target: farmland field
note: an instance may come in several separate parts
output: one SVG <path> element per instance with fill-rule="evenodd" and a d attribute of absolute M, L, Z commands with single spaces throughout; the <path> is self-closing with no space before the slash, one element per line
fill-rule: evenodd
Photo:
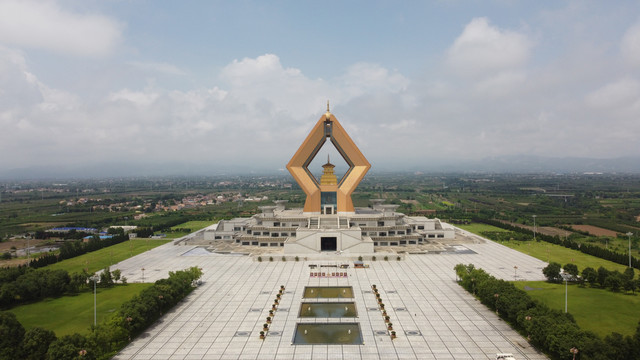
<path fill-rule="evenodd" d="M 610 230 L 590 225 L 571 225 L 571 227 L 575 229 L 580 231 L 584 231 L 596 236 L 605 236 L 616 237 L 617 233 L 617 232 Z"/>

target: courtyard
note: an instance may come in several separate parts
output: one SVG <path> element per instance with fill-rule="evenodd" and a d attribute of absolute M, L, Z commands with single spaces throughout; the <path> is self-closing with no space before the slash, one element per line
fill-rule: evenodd
<path fill-rule="evenodd" d="M 513 353 L 517 359 L 546 359 L 520 335 L 456 284 L 453 267 L 459 263 L 472 263 L 499 278 L 510 280 L 543 280 L 542 269 L 547 263 L 458 229 L 457 234 L 469 241 L 458 241 L 450 251 L 403 254 L 399 262 L 394 255 L 385 262 L 380 255 L 376 261 L 365 261 L 369 268 L 354 268 L 352 259 L 334 256 L 284 261 L 274 253 L 274 261 L 257 261 L 255 256 L 230 253 L 216 253 L 202 247 L 169 243 L 115 265 L 132 282 L 151 282 L 167 276 L 168 272 L 196 266 L 203 269 L 202 283 L 191 295 L 118 354 L 115 359 L 409 359 L 495 359 L 496 353 Z M 314 286 L 351 287 L 358 317 L 336 318 L 298 317 L 306 288 Z M 359 324 L 363 345 L 292 345 L 298 324 L 325 323 Z M 326 266 L 346 264 L 353 264 L 347 269 L 341 269 L 347 276 L 313 277 L 309 265 Z M 371 285 L 376 285 L 397 337 L 392 340 Z M 264 341 L 259 337 L 281 285 L 285 286 Z"/>

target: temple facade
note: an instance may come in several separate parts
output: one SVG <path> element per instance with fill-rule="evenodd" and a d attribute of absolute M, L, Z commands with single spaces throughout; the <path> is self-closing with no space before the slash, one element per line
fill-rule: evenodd
<path fill-rule="evenodd" d="M 250 218 L 240 218 L 220 221 L 217 228 L 205 232 L 205 241 L 229 241 L 241 245 L 274 248 L 282 247 L 285 254 L 341 253 L 354 255 L 374 253 L 376 246 L 398 246 L 417 245 L 437 240 L 454 238 L 454 228 L 436 219 L 429 219 L 423 216 L 409 216 L 396 212 L 398 205 L 385 205 L 382 200 L 374 199 L 368 208 L 354 208 L 351 195 L 371 166 L 326 105 L 328 110 L 318 121 L 286 167 L 306 194 L 304 209 L 286 209 L 286 201 L 276 201 L 274 206 L 262 206 L 259 213 Z M 323 173 L 319 180 L 314 177 L 308 167 L 328 139 L 350 167 L 340 180 L 334 172 L 334 166 L 328 158 L 323 167 Z"/>

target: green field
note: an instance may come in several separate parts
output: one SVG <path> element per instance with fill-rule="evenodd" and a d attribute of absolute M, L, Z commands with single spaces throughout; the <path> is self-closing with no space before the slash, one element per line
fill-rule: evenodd
<path fill-rule="evenodd" d="M 482 234 L 479 233 L 488 231 L 491 232 L 507 232 L 509 231 L 498 227 L 497 227 L 490 225 L 479 223 L 473 223 L 471 224 L 465 224 L 455 225 L 455 226 L 465 230 L 476 234 L 480 235 Z"/>
<path fill-rule="evenodd" d="M 634 335 L 640 319 L 640 296 L 633 294 L 615 293 L 608 290 L 578 286 L 574 284 L 568 286 L 568 312 L 572 314 L 581 328 L 592 331 L 603 337 L 614 331 L 625 335 Z M 532 282 L 518 281 L 513 284 L 522 289 L 527 286 L 536 290 L 526 291 L 532 298 L 540 301 L 555 309 L 564 310 L 565 302 L 565 284 L 554 284 L 540 281 Z"/>
<path fill-rule="evenodd" d="M 215 223 L 214 221 L 190 221 L 171 227 L 172 230 L 176 229 L 183 228 L 191 229 L 191 232 L 194 232 L 204 228 L 211 225 Z"/>
<path fill-rule="evenodd" d="M 515 241 L 510 241 L 498 242 L 501 244 L 546 262 L 556 262 L 562 265 L 569 263 L 575 263 L 581 272 L 585 267 L 591 267 L 597 270 L 601 266 L 611 271 L 617 270 L 624 273 L 626 266 L 606 260 L 558 245 L 544 242 L 526 241 L 527 242 Z M 455 225 L 461 228 L 479 235 L 483 231 L 507 231 L 502 229 L 488 225 L 475 223 L 468 225 Z"/>
<path fill-rule="evenodd" d="M 187 235 L 191 233 L 202 229 L 215 223 L 211 221 L 190 221 L 174 226 L 170 228 L 171 231 L 164 232 L 166 239 L 176 239 Z M 183 229 L 188 229 L 191 231 L 180 231 Z"/>
<path fill-rule="evenodd" d="M 26 330 L 36 326 L 54 331 L 58 337 L 75 333 L 88 333 L 93 321 L 93 306 L 94 296 L 93 291 L 87 291 L 75 296 L 68 296 L 40 301 L 36 303 L 14 307 L 9 311 L 14 313 Z M 148 283 L 133 283 L 125 285 L 120 285 L 109 288 L 97 288 L 97 318 L 98 324 L 119 308 L 121 304 L 130 299 L 144 289 L 152 285 Z"/>
<path fill-rule="evenodd" d="M 131 257 L 139 254 L 166 243 L 170 242 L 170 240 L 160 239 L 162 240 L 152 239 L 134 239 L 73 258 L 69 259 L 47 266 L 50 269 L 63 269 L 68 271 L 69 273 L 80 272 L 84 269 L 88 269 L 88 272 L 92 273 L 103 269 Z"/>

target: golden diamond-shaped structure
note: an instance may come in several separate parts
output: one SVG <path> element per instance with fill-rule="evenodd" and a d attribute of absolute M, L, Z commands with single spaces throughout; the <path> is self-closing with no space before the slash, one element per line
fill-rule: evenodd
<path fill-rule="evenodd" d="M 306 199 L 303 211 L 307 213 L 325 214 L 346 213 L 355 213 L 354 207 L 352 202 L 351 195 L 370 168 L 370 164 L 349 136 L 333 114 L 329 110 L 329 105 L 327 102 L 327 112 L 321 117 L 287 165 L 288 170 L 306 194 Z M 324 144 L 328 138 L 349 166 L 347 172 L 337 184 L 323 185 L 309 171 L 308 167 Z"/>

